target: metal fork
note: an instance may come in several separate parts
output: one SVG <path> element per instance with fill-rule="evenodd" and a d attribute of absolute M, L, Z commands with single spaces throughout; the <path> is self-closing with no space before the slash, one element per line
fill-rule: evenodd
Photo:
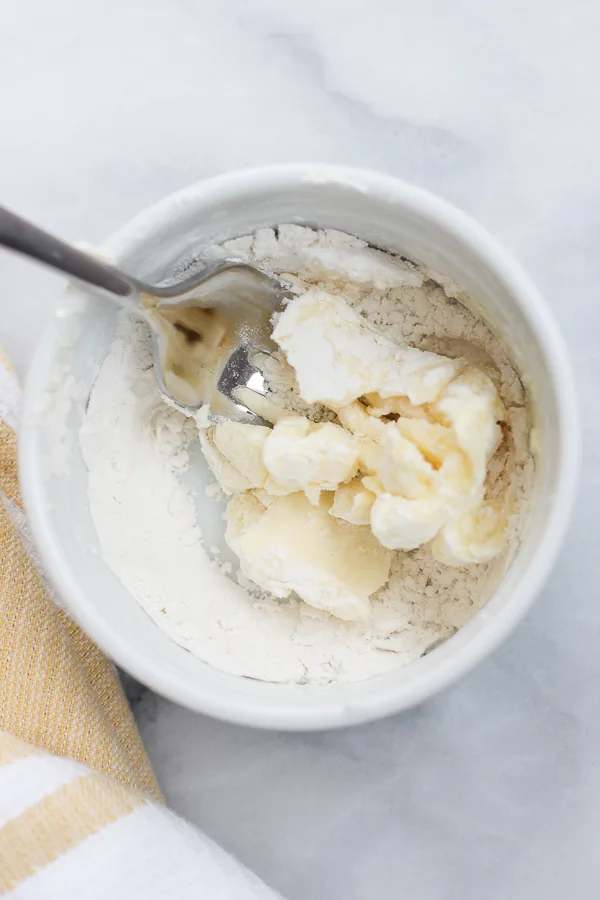
<path fill-rule="evenodd" d="M 153 340 L 156 378 L 159 389 L 170 403 L 189 416 L 208 404 L 210 408 L 209 418 L 226 418 L 245 422 L 267 424 L 240 399 L 241 389 L 265 396 L 265 383 L 256 361 L 257 351 L 269 353 L 274 347 L 270 337 L 272 316 L 282 305 L 288 294 L 276 279 L 248 264 L 234 261 L 218 262 L 170 284 L 151 285 L 64 242 L 8 210 L 0 206 L 0 245 L 20 253 L 62 272 L 131 309 L 149 324 Z"/>

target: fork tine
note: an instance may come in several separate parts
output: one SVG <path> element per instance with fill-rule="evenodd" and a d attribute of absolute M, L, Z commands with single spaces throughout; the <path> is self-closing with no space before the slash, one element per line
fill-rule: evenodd
<path fill-rule="evenodd" d="M 271 425 L 255 413 L 245 404 L 240 401 L 238 393 L 240 389 L 249 390 L 259 397 L 265 397 L 267 392 L 262 372 L 251 360 L 251 356 L 257 357 L 258 352 L 262 353 L 266 351 L 257 351 L 256 347 L 246 344 L 242 344 L 234 350 L 227 360 L 218 380 L 217 389 L 222 395 L 232 402 L 240 413 L 240 420 L 246 422 L 252 421 L 254 424 Z"/>

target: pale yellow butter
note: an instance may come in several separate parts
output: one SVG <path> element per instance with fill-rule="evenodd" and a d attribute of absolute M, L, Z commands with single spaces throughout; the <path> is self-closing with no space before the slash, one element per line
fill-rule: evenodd
<path fill-rule="evenodd" d="M 308 604 L 345 620 L 366 619 L 370 608 L 369 597 L 388 580 L 391 557 L 367 527 L 354 527 L 346 525 L 330 515 L 331 496 L 324 496 L 318 506 L 313 506 L 304 494 L 300 492 L 275 500 L 266 510 L 252 494 L 242 494 L 230 501 L 227 512 L 227 542 L 238 556 L 243 573 L 258 586 L 280 598 L 285 598 L 294 592 Z"/>

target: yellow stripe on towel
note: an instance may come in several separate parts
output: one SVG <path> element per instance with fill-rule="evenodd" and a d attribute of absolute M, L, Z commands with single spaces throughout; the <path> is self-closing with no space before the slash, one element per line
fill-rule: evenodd
<path fill-rule="evenodd" d="M 128 790 L 118 783 L 99 775 L 90 773 L 82 776 L 51 793 L 0 829 L 0 893 L 14 889 L 18 884 L 84 840 L 118 819 L 148 802 L 144 796 Z"/>

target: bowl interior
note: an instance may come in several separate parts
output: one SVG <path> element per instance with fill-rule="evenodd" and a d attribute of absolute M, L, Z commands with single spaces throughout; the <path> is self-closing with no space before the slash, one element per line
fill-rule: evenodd
<path fill-rule="evenodd" d="M 195 709 L 238 722 L 270 727 L 303 728 L 335 726 L 369 719 L 417 703 L 481 659 L 521 616 L 544 577 L 559 542 L 570 499 L 565 469 L 562 351 L 531 284 L 484 233 L 468 219 L 428 195 L 381 176 L 286 168 L 265 173 L 247 173 L 203 183 L 158 206 L 118 233 L 104 249 L 125 268 L 150 280 L 161 278 L 207 242 L 250 232 L 258 227 L 288 222 L 338 228 L 421 262 L 464 287 L 498 335 L 507 342 L 531 392 L 539 448 L 534 495 L 519 550 L 489 602 L 462 630 L 440 647 L 409 667 L 361 683 L 303 686 L 264 683 L 221 673 L 189 654 L 159 630 L 103 562 L 87 503 L 87 475 L 76 438 L 83 407 L 114 333 L 117 310 L 110 302 L 88 297 L 82 305 L 73 293 L 46 333 L 33 364 L 26 388 L 21 436 L 21 469 L 24 495 L 35 538 L 48 573 L 75 617 L 113 659 L 152 688 Z"/>

